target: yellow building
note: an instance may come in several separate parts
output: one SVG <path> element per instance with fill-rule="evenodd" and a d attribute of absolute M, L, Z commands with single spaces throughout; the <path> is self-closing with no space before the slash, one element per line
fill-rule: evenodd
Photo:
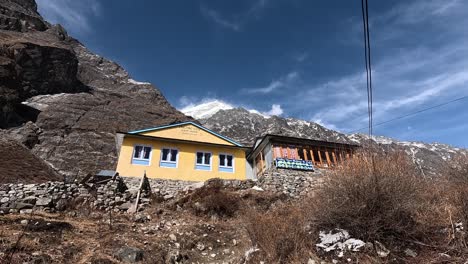
<path fill-rule="evenodd" d="M 145 173 L 150 178 L 172 179 L 176 180 L 203 181 L 213 178 L 232 179 L 244 180 L 251 177 L 253 171 L 246 159 L 246 153 L 249 149 L 234 141 L 193 122 L 175 124 L 117 134 L 117 143 L 121 150 L 118 158 L 117 171 L 120 176 L 135 177 L 140 177 Z"/>

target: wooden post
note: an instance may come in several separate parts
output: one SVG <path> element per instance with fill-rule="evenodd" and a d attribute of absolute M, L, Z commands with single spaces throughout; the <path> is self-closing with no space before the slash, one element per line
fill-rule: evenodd
<path fill-rule="evenodd" d="M 305 148 L 303 148 L 303 150 L 304 160 L 308 161 L 307 152 Z"/>
<path fill-rule="evenodd" d="M 323 163 L 320 149 L 317 150 L 318 154 L 320 163 L 320 166 L 323 166 Z"/>
<path fill-rule="evenodd" d="M 312 161 L 315 167 L 316 163 L 315 158 L 314 156 L 313 149 L 309 149 L 311 156 Z"/>
<path fill-rule="evenodd" d="M 334 164 L 337 164 L 337 161 L 335 151 L 332 151 L 332 156 Z"/>
<path fill-rule="evenodd" d="M 329 167 L 331 167 L 331 160 L 330 159 L 328 150 L 325 150 L 325 154 L 328 166 Z"/>
<path fill-rule="evenodd" d="M 137 211 L 140 197 L 142 188 L 146 177 L 146 170 L 145 170 L 139 186 L 137 195 L 136 200 L 134 206 L 133 206 L 130 208 L 128 210 L 129 213 L 136 213 Z"/>
<path fill-rule="evenodd" d="M 261 167 L 261 171 L 263 174 L 264 167 L 264 163 L 263 154 L 264 153 L 260 152 Z"/>

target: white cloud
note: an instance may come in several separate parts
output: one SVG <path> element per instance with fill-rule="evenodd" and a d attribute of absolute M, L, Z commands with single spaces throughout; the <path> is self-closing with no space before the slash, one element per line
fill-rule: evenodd
<path fill-rule="evenodd" d="M 229 18 L 223 15 L 218 11 L 212 8 L 210 8 L 204 5 L 200 5 L 200 11 L 203 16 L 208 19 L 214 22 L 221 27 L 229 29 L 235 31 L 241 31 L 246 24 L 253 19 L 259 19 L 261 12 L 265 9 L 267 5 L 269 0 L 256 0 L 251 6 L 251 7 L 243 12 L 229 17 Z"/>
<path fill-rule="evenodd" d="M 371 28 L 375 33 L 370 35 L 391 36 L 395 42 L 373 42 L 373 50 L 378 52 L 380 56 L 374 56 L 373 66 L 374 110 L 374 122 L 378 123 L 416 110 L 455 98 L 468 93 L 468 37 L 465 33 L 466 29 L 460 26 L 468 24 L 468 17 L 458 10 L 468 8 L 468 3 L 463 4 L 459 1 L 419 1 L 413 2 L 409 7 L 407 5 L 397 6 L 383 14 L 373 14 L 377 18 Z M 367 126 L 367 110 L 366 79 L 363 70 L 352 74 L 340 76 L 318 85 L 304 85 L 300 87 L 304 92 L 286 99 L 282 104 L 288 111 L 304 113 L 303 118 L 310 119 L 323 124 L 330 128 L 339 127 L 348 131 Z M 437 27 L 445 28 L 430 39 L 395 48 L 390 45 L 419 37 L 427 37 L 427 32 L 420 29 L 426 27 L 427 23 L 432 23 Z M 303 109 L 312 109 L 307 114 Z M 393 33 L 396 28 L 399 34 Z M 394 10 L 403 10 L 400 13 Z"/>
<path fill-rule="evenodd" d="M 297 54 L 293 56 L 293 59 L 297 62 L 303 62 L 308 59 L 308 58 L 310 54 L 307 52 L 304 52 Z"/>
<path fill-rule="evenodd" d="M 257 93 L 262 94 L 266 94 L 271 93 L 281 88 L 289 88 L 293 86 L 298 81 L 300 77 L 298 72 L 293 71 L 288 74 L 270 82 L 271 83 L 264 87 L 246 89 L 242 89 L 241 91 L 242 93 L 253 94 Z"/>
<path fill-rule="evenodd" d="M 67 30 L 73 34 L 85 34 L 91 32 L 90 18 L 99 16 L 101 12 L 101 6 L 98 0 L 78 0 L 80 1 L 72 0 L 37 0 L 39 13 L 48 21 L 55 24 L 58 23 L 63 25 Z"/>
<path fill-rule="evenodd" d="M 220 26 L 236 31 L 240 31 L 241 28 L 240 21 L 230 21 L 222 17 L 222 15 L 217 11 L 213 9 L 208 8 L 204 6 L 201 6 L 200 10 L 201 10 L 202 15 L 210 19 Z"/>
<path fill-rule="evenodd" d="M 268 116 L 274 116 L 272 115 L 279 116 L 283 114 L 283 110 L 281 106 L 282 105 L 277 104 L 273 104 L 271 110 L 268 110 L 270 111 L 263 113 Z"/>

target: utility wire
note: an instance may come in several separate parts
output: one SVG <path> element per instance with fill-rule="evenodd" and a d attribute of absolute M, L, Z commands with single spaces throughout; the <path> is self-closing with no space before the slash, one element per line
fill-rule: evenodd
<path fill-rule="evenodd" d="M 372 137 L 373 131 L 373 102 L 372 79 L 371 57 L 370 42 L 368 12 L 368 0 L 361 0 L 361 7 L 363 23 L 364 42 L 365 56 L 366 78 L 366 85 L 368 101 L 368 115 L 369 123 L 368 128 L 369 132 L 369 136 Z"/>
<path fill-rule="evenodd" d="M 466 99 L 468 99 L 468 95 L 466 95 L 440 104 L 429 107 L 412 112 L 384 121 L 378 123 L 373 126 L 374 127 L 382 125 L 412 116 L 431 110 L 437 108 L 453 103 L 459 101 Z M 348 133 L 354 133 L 365 129 L 368 127 L 365 127 L 347 132 Z"/>

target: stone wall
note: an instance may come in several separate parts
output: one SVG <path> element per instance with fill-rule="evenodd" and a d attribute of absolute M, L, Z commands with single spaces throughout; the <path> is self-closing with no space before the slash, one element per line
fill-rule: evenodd
<path fill-rule="evenodd" d="M 280 169 L 272 168 L 259 177 L 257 185 L 265 190 L 281 193 L 284 193 L 292 197 L 298 197 L 306 195 L 313 190 L 317 188 L 321 183 L 323 179 L 323 175 L 322 172 L 318 171 L 311 172 L 307 171 L 300 171 L 284 169 Z"/>
<path fill-rule="evenodd" d="M 97 210 L 123 212 L 127 211 L 135 202 L 141 178 L 132 178 L 120 177 L 115 180 L 99 185 L 56 182 L 50 182 L 39 184 L 6 184 L 0 185 L 0 213 L 31 213 L 35 209 L 51 212 L 61 211 L 71 207 L 86 204 Z M 321 182 L 322 178 L 320 173 L 275 169 L 268 171 L 257 181 L 223 180 L 224 186 L 238 189 L 261 188 L 265 190 L 286 194 L 294 198 L 307 194 Z M 148 179 L 150 184 L 152 193 L 166 200 L 172 199 L 180 193 L 184 193 L 202 187 L 206 182 L 193 182 L 173 180 L 153 179 Z M 142 209 L 150 203 L 149 193 L 143 193 L 140 201 Z"/>

